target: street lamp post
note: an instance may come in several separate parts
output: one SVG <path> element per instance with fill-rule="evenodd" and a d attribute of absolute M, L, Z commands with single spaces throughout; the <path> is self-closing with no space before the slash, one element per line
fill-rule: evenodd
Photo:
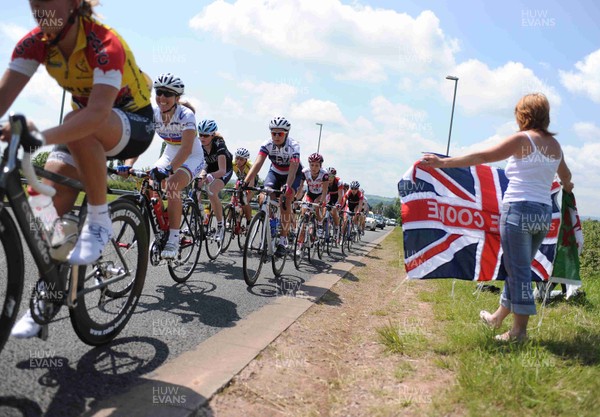
<path fill-rule="evenodd" d="M 455 76 L 450 76 L 449 74 L 446 78 L 446 79 L 451 80 L 455 82 L 454 91 L 454 95 L 453 99 L 451 116 L 449 132 L 446 154 L 448 157 L 449 155 L 449 150 L 451 135 L 453 119 L 454 110 L 455 106 L 456 93 L 457 89 L 457 85 L 459 78 Z"/>
<path fill-rule="evenodd" d="M 317 123 L 315 124 L 320 126 L 319 135 L 318 144 L 317 153 L 319 153 L 320 147 L 321 135 L 323 124 L 321 123 Z"/>

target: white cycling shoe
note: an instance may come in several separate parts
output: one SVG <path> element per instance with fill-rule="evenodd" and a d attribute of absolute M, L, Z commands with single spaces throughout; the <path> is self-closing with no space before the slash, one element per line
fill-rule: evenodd
<path fill-rule="evenodd" d="M 34 321 L 29 308 L 24 316 L 23 316 L 16 322 L 11 331 L 11 336 L 17 338 L 21 339 L 30 338 L 37 336 L 41 330 L 42 326 Z"/>

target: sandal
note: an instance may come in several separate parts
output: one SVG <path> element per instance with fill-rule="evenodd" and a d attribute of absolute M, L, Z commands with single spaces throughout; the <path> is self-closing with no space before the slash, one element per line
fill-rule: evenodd
<path fill-rule="evenodd" d="M 501 324 L 496 323 L 492 318 L 492 314 L 485 310 L 481 310 L 479 315 L 481 320 L 489 327 L 495 329 L 501 328 Z"/>
<path fill-rule="evenodd" d="M 527 341 L 528 340 L 528 336 L 527 335 L 515 336 L 510 333 L 510 331 L 495 336 L 494 339 L 497 341 L 502 342 L 513 343 L 511 342 L 519 343 L 523 343 Z"/>

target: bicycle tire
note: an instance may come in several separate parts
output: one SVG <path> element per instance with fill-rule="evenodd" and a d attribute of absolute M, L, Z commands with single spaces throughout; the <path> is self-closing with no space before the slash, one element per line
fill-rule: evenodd
<path fill-rule="evenodd" d="M 200 215 L 197 207 L 191 202 L 185 202 L 182 209 L 182 223 L 180 229 L 180 244 L 178 254 L 176 258 L 168 262 L 168 268 L 171 278 L 178 283 L 182 283 L 188 280 L 197 267 L 202 246 L 202 236 Z"/>
<path fill-rule="evenodd" d="M 211 260 L 215 260 L 218 256 L 221 250 L 221 244 L 216 240 L 217 224 L 217 220 L 215 215 L 211 209 L 207 224 L 205 226 L 204 234 L 205 238 L 207 254 Z"/>
<path fill-rule="evenodd" d="M 272 263 L 272 270 L 276 277 L 280 277 L 283 271 L 287 258 L 287 247 L 284 253 L 283 257 L 279 257 L 275 256 L 275 252 L 277 248 L 277 245 L 280 240 L 281 228 L 277 228 L 279 229 L 275 234 L 275 235 L 272 239 L 273 250 L 273 254 L 271 259 Z"/>
<path fill-rule="evenodd" d="M 244 280 L 249 287 L 254 286 L 260 274 L 263 265 L 266 261 L 267 255 L 266 237 L 263 230 L 266 226 L 264 211 L 259 211 L 253 218 L 249 226 L 243 253 L 243 268 Z"/>
<path fill-rule="evenodd" d="M 225 252 L 229 247 L 233 238 L 234 233 L 236 225 L 236 214 L 234 209 L 232 205 L 228 204 L 223 210 L 224 232 L 223 240 L 221 243 L 221 253 Z"/>
<path fill-rule="evenodd" d="M 332 241 L 333 237 L 332 228 L 332 222 L 330 217 L 326 215 L 324 223 L 324 228 L 325 248 L 327 253 L 331 258 Z"/>
<path fill-rule="evenodd" d="M 84 343 L 94 346 L 101 345 L 109 342 L 121 332 L 131 317 L 136 307 L 143 289 L 148 263 L 148 240 L 143 217 L 136 205 L 126 199 L 118 199 L 109 204 L 111 219 L 114 231 L 121 226 L 119 222 L 126 223 L 130 228 L 129 242 L 137 241 L 137 245 L 132 245 L 125 251 L 120 251 L 124 246 L 113 239 L 107 244 L 100 259 L 95 264 L 78 267 L 79 277 L 77 288 L 78 295 L 76 305 L 70 309 L 70 319 L 75 332 Z M 120 284 L 127 284 L 130 277 L 134 281 L 129 292 L 122 297 L 114 298 L 105 296 L 105 292 L 101 289 L 82 294 L 83 290 L 96 284 L 98 277 L 106 277 L 108 269 L 121 272 L 123 268 L 129 269 L 129 276 L 108 286 L 116 286 Z M 137 253 L 127 257 L 131 248 L 137 248 Z M 93 270 L 86 277 L 86 272 L 89 267 Z M 102 317 L 106 318 L 105 322 L 99 322 Z M 108 311 L 107 306 L 117 311 Z M 115 269 L 115 263 L 120 267 Z"/>
<path fill-rule="evenodd" d="M 1 352 L 10 334 L 12 328 L 16 320 L 22 296 L 24 281 L 24 260 L 23 249 L 20 236 L 17 227 L 6 208 L 0 210 L 0 278 L 1 282 L 0 287 L 0 352 Z"/>
<path fill-rule="evenodd" d="M 238 245 L 240 250 L 244 249 L 246 234 L 248 229 L 249 223 L 245 216 L 243 212 L 237 215 L 237 221 L 236 219 L 238 229 L 237 236 Z"/>
<path fill-rule="evenodd" d="M 347 241 L 348 241 L 349 232 L 348 228 L 350 227 L 350 220 L 346 220 L 345 225 L 346 226 L 341 228 L 341 236 L 342 234 L 341 241 L 341 250 L 343 255 L 347 257 L 349 248 Z"/>
<path fill-rule="evenodd" d="M 306 220 L 304 218 L 300 220 L 298 227 L 295 241 L 294 246 L 294 263 L 295 267 L 299 270 L 303 259 L 308 247 L 306 244 L 307 238 L 309 238 L 308 233 L 308 228 L 306 224 Z M 302 232 L 304 232 L 304 236 L 301 243 L 300 235 L 302 237 Z"/>

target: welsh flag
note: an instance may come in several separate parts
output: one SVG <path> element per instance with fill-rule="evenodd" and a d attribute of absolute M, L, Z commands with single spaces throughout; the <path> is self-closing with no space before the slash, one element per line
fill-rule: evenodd
<path fill-rule="evenodd" d="M 581 254 L 583 247 L 583 233 L 576 206 L 576 202 L 574 194 L 563 190 L 562 196 L 561 215 L 561 223 L 559 231 L 556 253 L 551 281 L 554 282 L 580 286 L 581 282 L 579 273 L 580 269 L 579 255 Z"/>

